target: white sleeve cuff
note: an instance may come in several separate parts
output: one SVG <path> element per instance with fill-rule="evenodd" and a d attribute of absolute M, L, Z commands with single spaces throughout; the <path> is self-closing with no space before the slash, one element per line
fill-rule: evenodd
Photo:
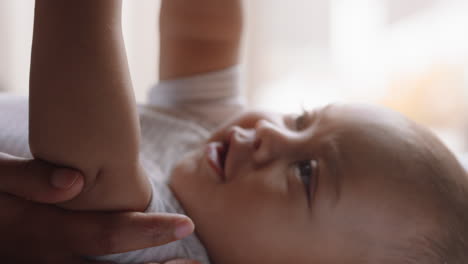
<path fill-rule="evenodd" d="M 233 115 L 243 109 L 245 103 L 242 95 L 241 66 L 237 65 L 218 71 L 200 74 L 182 78 L 162 81 L 152 87 L 149 93 L 148 105 L 164 108 L 173 108 L 180 110 L 188 111 L 210 122 L 218 123 Z"/>

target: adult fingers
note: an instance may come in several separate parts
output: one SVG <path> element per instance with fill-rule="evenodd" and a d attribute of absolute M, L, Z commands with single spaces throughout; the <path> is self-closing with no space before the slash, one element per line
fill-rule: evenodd
<path fill-rule="evenodd" d="M 12 156 L 4 153 L 0 153 L 0 192 L 4 192 L 33 201 L 44 203 L 54 203 L 66 201 L 71 199 L 81 192 L 84 182 L 82 175 L 76 171 L 64 168 L 56 168 L 48 163 L 37 160 L 25 159 Z"/>
<path fill-rule="evenodd" d="M 188 217 L 174 214 L 151 214 L 134 212 L 120 213 L 73 213 L 71 212 L 67 214 L 67 224 L 64 231 L 70 238 L 71 247 L 79 254 L 84 255 L 100 255 L 118 253 L 150 247 L 162 245 L 182 238 L 192 233 L 194 229 L 193 223 Z"/>

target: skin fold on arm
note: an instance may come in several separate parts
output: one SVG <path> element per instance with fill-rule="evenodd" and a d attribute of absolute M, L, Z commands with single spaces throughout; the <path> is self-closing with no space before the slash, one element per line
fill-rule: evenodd
<path fill-rule="evenodd" d="M 121 22 L 121 0 L 74 0 L 70 1 L 52 0 L 36 0 L 34 29 L 30 77 L 30 116 L 29 139 L 31 151 L 35 158 L 80 170 L 85 178 L 84 190 L 78 197 L 61 205 L 66 208 L 93 210 L 145 210 L 150 198 L 150 186 L 138 160 L 140 133 L 139 123 L 122 35 Z"/>

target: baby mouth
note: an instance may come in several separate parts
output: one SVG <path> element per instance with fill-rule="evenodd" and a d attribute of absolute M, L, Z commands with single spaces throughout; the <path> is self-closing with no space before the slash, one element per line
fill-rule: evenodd
<path fill-rule="evenodd" d="M 226 159 L 228 151 L 228 144 L 227 144 L 220 142 L 212 142 L 208 144 L 207 149 L 207 157 L 210 167 L 214 169 L 216 173 L 222 181 L 226 181 L 225 172 L 225 167 Z"/>

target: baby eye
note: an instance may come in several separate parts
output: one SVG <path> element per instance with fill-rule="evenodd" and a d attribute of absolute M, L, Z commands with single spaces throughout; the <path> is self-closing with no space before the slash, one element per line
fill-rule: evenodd
<path fill-rule="evenodd" d="M 312 179 L 316 165 L 316 161 L 314 160 L 304 160 L 306 161 L 301 161 L 297 163 L 296 168 L 297 173 L 299 178 L 300 178 L 304 185 L 307 196 L 310 201 L 311 183 Z"/>

